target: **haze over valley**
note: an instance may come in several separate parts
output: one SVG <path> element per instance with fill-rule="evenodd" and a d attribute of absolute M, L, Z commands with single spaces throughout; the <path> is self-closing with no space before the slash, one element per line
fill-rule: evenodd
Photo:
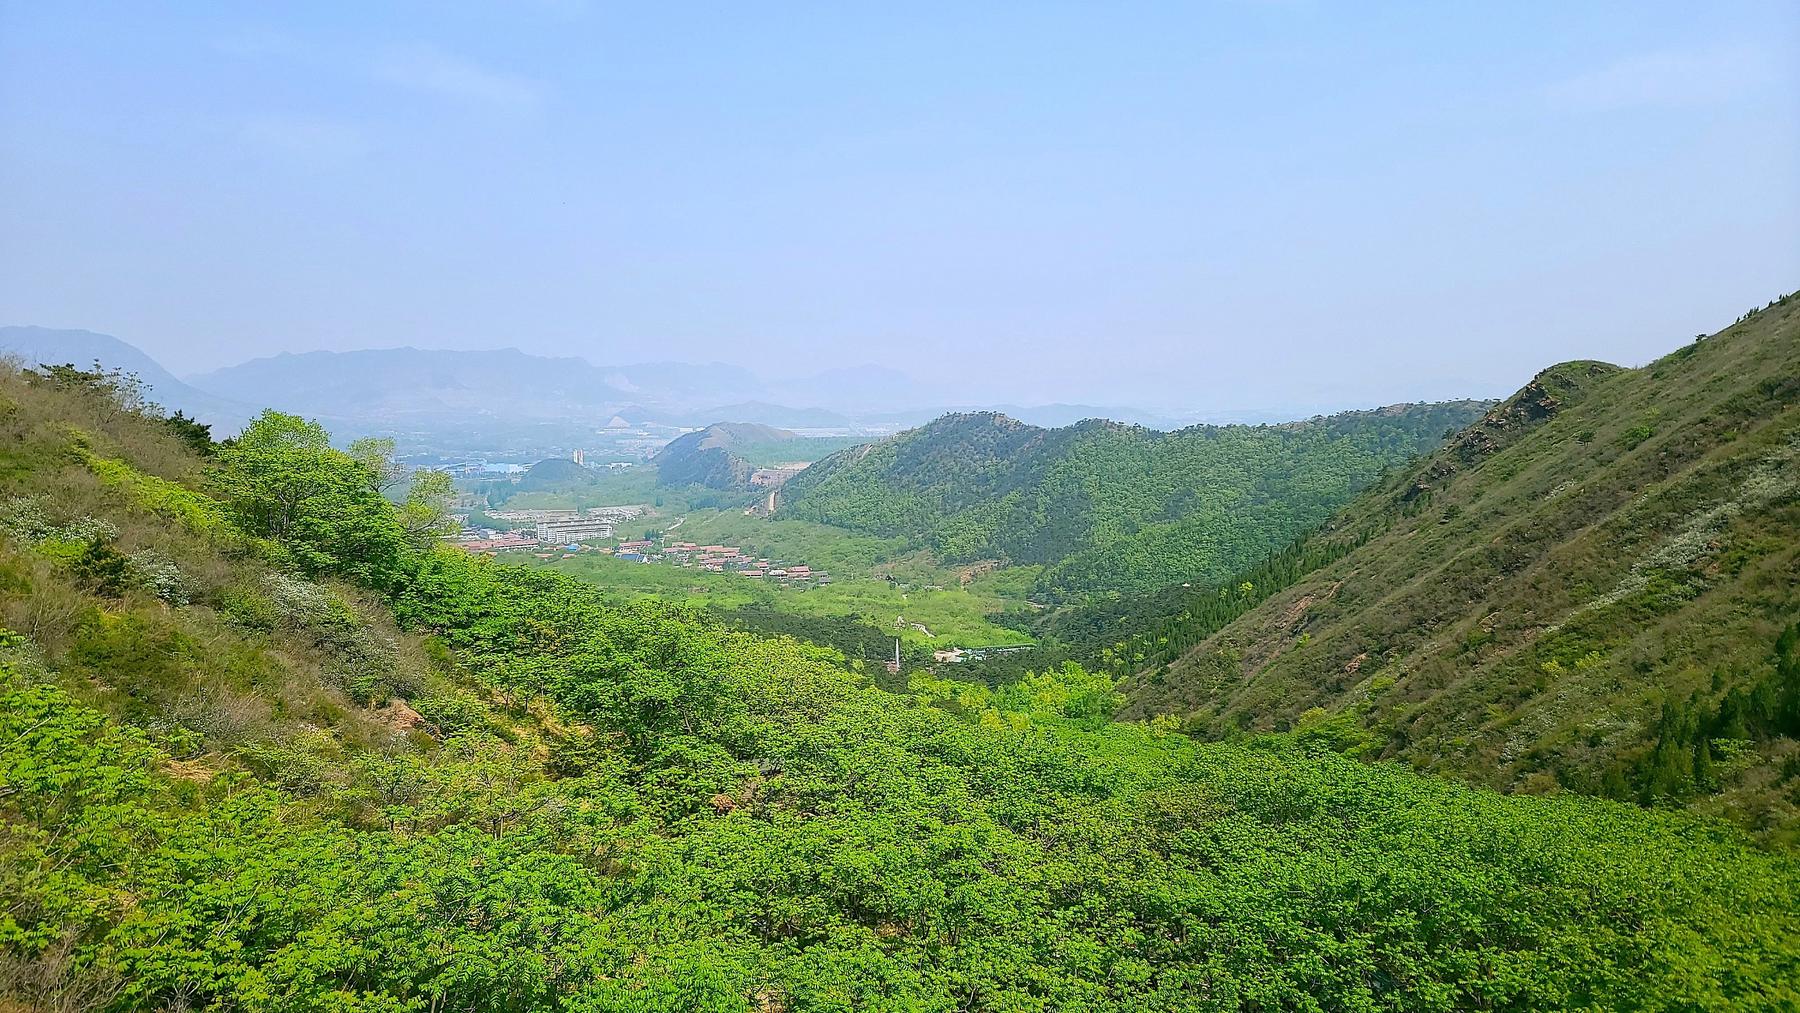
<path fill-rule="evenodd" d="M 677 434 L 723 421 L 778 426 L 822 436 L 883 436 L 950 413 L 997 412 L 1035 425 L 1054 427 L 1103 418 L 1166 431 L 1204 423 L 1276 423 L 1308 417 L 1292 408 L 1250 406 L 1154 411 L 1131 406 L 1066 403 L 949 403 L 945 392 L 894 369 L 872 366 L 828 369 L 808 376 L 769 378 L 746 367 L 722 363 L 653 362 L 603 366 L 579 358 L 538 356 L 515 350 L 453 351 L 400 348 L 276 355 L 178 378 L 145 352 L 120 338 L 88 331 L 0 326 L 0 352 L 29 365 L 43 362 L 91 364 L 134 372 L 157 401 L 214 425 L 221 434 L 234 432 L 266 405 L 329 422 L 342 441 L 370 435 L 395 439 L 409 462 L 445 465 L 469 461 L 519 466 L 582 449 L 596 460 L 644 460 Z"/>

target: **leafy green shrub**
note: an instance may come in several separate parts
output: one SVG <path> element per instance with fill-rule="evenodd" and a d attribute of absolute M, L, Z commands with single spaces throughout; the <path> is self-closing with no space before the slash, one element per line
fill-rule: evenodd
<path fill-rule="evenodd" d="M 1357 756 L 1378 751 L 1381 745 L 1380 737 L 1362 726 L 1354 714 L 1346 712 L 1334 713 L 1321 708 L 1312 708 L 1302 714 L 1288 736 L 1295 742 L 1303 746 L 1324 748 L 1332 752 L 1350 756 Z"/>
<path fill-rule="evenodd" d="M 282 620 L 282 613 L 271 595 L 260 589 L 238 585 L 219 589 L 214 595 L 214 607 L 232 623 L 244 629 L 268 632 L 277 629 Z"/>
<path fill-rule="evenodd" d="M 132 585 L 132 574 L 129 559 L 105 542 L 96 540 L 83 543 L 67 562 L 78 579 L 103 597 L 118 598 Z"/>
<path fill-rule="evenodd" d="M 322 732 L 312 731 L 279 741 L 265 741 L 245 746 L 239 752 L 239 757 L 264 780 L 281 790 L 303 797 L 316 795 L 327 790 L 338 767 L 336 760 L 337 747 L 335 742 Z"/>

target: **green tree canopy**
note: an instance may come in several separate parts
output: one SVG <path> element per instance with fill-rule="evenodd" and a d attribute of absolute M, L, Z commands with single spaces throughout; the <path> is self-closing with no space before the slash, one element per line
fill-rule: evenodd
<path fill-rule="evenodd" d="M 391 505 L 381 496 L 382 476 L 371 463 L 332 448 L 326 431 L 319 424 L 288 414 L 268 410 L 218 452 L 211 474 L 214 487 L 246 532 L 280 541 L 292 551 L 297 562 L 309 573 L 334 573 L 380 586 L 391 586 L 399 577 L 407 546 L 406 532 Z"/>

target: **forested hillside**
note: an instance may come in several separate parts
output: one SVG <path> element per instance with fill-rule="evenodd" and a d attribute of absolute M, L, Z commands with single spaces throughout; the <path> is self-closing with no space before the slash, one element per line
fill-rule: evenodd
<path fill-rule="evenodd" d="M 346 455 L 304 420 L 270 413 L 229 446 L 111 399 L 103 378 L 68 370 L 0 378 L 0 1003 L 43 1009 L 747 1011 L 1776 1008 L 1800 1003 L 1800 868 L 1789 854 L 1757 851 L 1732 827 L 1601 800 L 1510 798 L 1279 741 L 1201 745 L 1161 723 L 1118 724 L 1113 680 L 1070 666 L 993 691 L 915 677 L 904 694 L 875 689 L 828 650 L 731 631 L 679 606 L 618 602 L 570 577 L 501 565 L 434 544 L 445 489 L 422 476 L 406 504 L 388 503 L 379 446 Z"/>
<path fill-rule="evenodd" d="M 793 479 L 783 490 L 781 514 L 885 536 L 902 536 L 955 562 L 989 558 L 1046 566 L 1037 590 L 1047 597 L 1065 597 L 1100 591 L 1140 593 L 1181 582 L 1221 580 L 1318 524 L 1386 469 L 1404 464 L 1482 414 L 1485 402 L 1454 402 L 1347 413 L 1279 426 L 1199 426 L 1167 433 L 1101 420 L 1044 430 L 995 414 L 950 415 L 885 441 L 835 454 Z"/>
<path fill-rule="evenodd" d="M 1183 609 L 1112 647 L 1113 663 L 1137 674 L 1127 685 L 1131 714 L 1173 713 L 1202 736 L 1233 734 L 1239 729 L 1300 729 L 1347 749 L 1522 792 L 1564 790 L 1725 810 L 1773 837 L 1790 840 L 1800 828 L 1800 346 L 1800 299 L 1791 296 L 1637 370 L 1577 362 L 1554 367 L 1426 461 L 1365 495 L 1324 529 L 1240 581 L 1191 597 Z"/>

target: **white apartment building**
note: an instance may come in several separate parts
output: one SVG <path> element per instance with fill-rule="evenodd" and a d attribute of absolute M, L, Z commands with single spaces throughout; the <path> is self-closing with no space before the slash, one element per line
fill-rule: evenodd
<path fill-rule="evenodd" d="M 547 545 L 568 544 L 585 541 L 609 539 L 614 535 L 614 525 L 608 521 L 589 518 L 577 518 L 562 520 L 539 521 L 536 526 L 536 533 L 539 542 Z"/>

